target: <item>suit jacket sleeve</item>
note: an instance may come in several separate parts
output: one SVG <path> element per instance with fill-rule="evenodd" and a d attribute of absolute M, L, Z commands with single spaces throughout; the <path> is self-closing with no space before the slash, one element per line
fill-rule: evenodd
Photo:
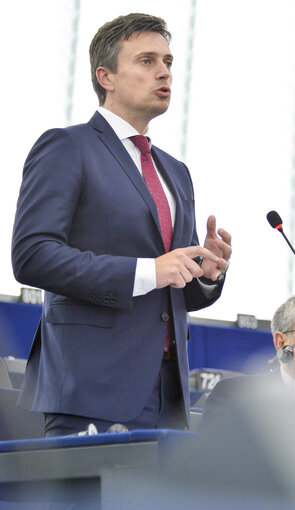
<path fill-rule="evenodd" d="M 109 296 L 109 302 L 98 302 L 97 304 L 128 309 L 132 308 L 132 294 L 136 264 L 136 258 L 97 254 L 90 250 L 82 250 L 71 244 L 71 232 L 78 204 L 82 199 L 84 172 L 80 154 L 69 133 L 62 129 L 54 129 L 43 134 L 33 147 L 25 164 L 13 231 L 12 250 L 12 264 L 16 279 L 22 283 L 72 298 L 82 300 L 96 304 L 97 291 L 100 289 Z"/>

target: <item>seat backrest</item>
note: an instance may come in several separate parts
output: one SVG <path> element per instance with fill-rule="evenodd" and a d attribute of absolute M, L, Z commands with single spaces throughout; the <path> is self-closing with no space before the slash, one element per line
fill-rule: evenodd
<path fill-rule="evenodd" d="M 16 358 L 12 356 L 7 356 L 9 357 L 4 357 L 3 359 L 7 368 L 8 372 L 12 385 L 13 388 L 18 388 L 18 389 L 22 387 L 23 380 L 26 367 L 27 361 L 26 359 L 18 358 Z"/>
<path fill-rule="evenodd" d="M 201 410 L 196 411 L 198 410 L 191 409 L 190 412 L 190 426 L 189 430 L 192 431 L 196 431 L 201 418 L 203 413 L 202 412 Z"/>
<path fill-rule="evenodd" d="M 7 356 L 9 357 L 4 357 L 3 359 L 6 365 L 8 372 L 13 372 L 17 373 L 24 374 L 26 368 L 27 360 L 22 358 L 16 358 L 12 356 Z"/>
<path fill-rule="evenodd" d="M 35 412 L 22 408 L 17 405 L 17 400 L 20 393 L 19 389 L 0 388 L 0 441 L 35 438 L 44 437 L 44 417 L 42 412 Z"/>
<path fill-rule="evenodd" d="M 7 368 L 3 358 L 0 358 L 0 388 L 12 388 L 12 385 Z"/>

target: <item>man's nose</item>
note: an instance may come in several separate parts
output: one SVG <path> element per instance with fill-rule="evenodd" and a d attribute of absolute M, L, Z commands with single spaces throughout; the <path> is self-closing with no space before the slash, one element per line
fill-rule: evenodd
<path fill-rule="evenodd" d="M 157 78 L 167 78 L 171 77 L 171 72 L 170 70 L 165 63 L 161 61 L 158 65 L 157 67 L 156 74 Z"/>

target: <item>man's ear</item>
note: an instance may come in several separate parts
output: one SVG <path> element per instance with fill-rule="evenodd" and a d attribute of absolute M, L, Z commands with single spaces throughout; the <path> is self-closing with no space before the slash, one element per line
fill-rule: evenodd
<path fill-rule="evenodd" d="M 113 89 L 113 84 L 111 78 L 111 74 L 112 74 L 108 68 L 103 66 L 101 66 L 96 69 L 96 75 L 98 83 L 107 91 L 112 91 Z"/>
<path fill-rule="evenodd" d="M 278 331 L 274 333 L 274 343 L 275 347 L 277 350 L 281 349 L 285 346 L 290 344 L 289 339 L 287 335 L 279 331 Z"/>

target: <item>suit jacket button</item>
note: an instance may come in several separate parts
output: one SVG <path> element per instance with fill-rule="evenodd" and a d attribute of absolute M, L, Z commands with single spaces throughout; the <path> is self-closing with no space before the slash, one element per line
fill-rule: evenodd
<path fill-rule="evenodd" d="M 112 296 L 110 300 L 111 305 L 112 304 L 116 304 L 117 302 L 118 301 L 116 296 Z"/>
<path fill-rule="evenodd" d="M 163 312 L 161 315 L 161 319 L 164 323 L 165 322 L 169 321 L 170 317 L 168 312 Z"/>
<path fill-rule="evenodd" d="M 91 294 L 88 296 L 90 301 L 93 302 L 98 303 L 100 302 L 102 298 L 101 295 Z"/>
<path fill-rule="evenodd" d="M 103 302 L 106 304 L 110 303 L 110 297 L 106 295 L 106 296 L 103 297 Z"/>

